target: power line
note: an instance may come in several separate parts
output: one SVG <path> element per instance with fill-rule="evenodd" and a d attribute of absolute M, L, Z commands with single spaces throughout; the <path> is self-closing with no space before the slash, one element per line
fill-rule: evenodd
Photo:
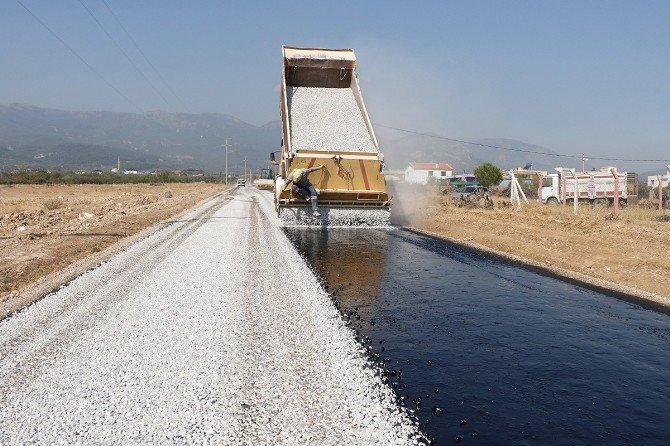
<path fill-rule="evenodd" d="M 35 14 L 20 0 L 15 1 L 22 7 L 55 38 L 59 41 L 78 59 L 84 64 L 98 77 L 107 85 L 134 107 L 135 109 L 140 110 L 140 107 L 110 82 L 91 65 L 64 40 L 57 34 L 43 21 Z"/>
<path fill-rule="evenodd" d="M 585 155 L 569 155 L 525 149 L 504 147 L 488 144 L 473 142 L 426 133 L 390 126 L 379 124 L 375 124 L 375 126 L 399 131 L 412 134 L 420 135 L 437 139 L 460 143 L 482 147 L 517 152 L 567 158 L 581 159 Z M 632 159 L 620 158 L 598 157 L 590 157 L 591 160 L 611 161 L 634 162 L 670 162 L 670 159 Z"/>
<path fill-rule="evenodd" d="M 142 56 L 146 62 L 153 70 L 157 76 L 185 110 L 188 109 L 184 102 L 175 92 L 142 50 L 129 32 L 121 22 L 117 15 L 114 12 L 106 0 L 101 0 L 114 18 L 120 27 L 125 33 L 134 46 L 137 50 Z"/>
<path fill-rule="evenodd" d="M 146 75 L 140 69 L 129 56 L 126 52 L 118 43 L 102 24 L 97 18 L 94 14 L 86 5 L 82 0 L 78 0 L 79 2 L 101 29 L 114 44 L 125 57 L 138 73 L 142 76 L 155 92 L 156 92 L 169 108 L 171 107 L 170 103 L 167 100 Z"/>

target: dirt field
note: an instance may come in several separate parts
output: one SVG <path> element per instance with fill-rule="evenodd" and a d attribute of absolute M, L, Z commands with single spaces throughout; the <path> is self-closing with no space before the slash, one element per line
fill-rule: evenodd
<path fill-rule="evenodd" d="M 191 183 L 192 184 L 138 185 L 32 185 L 0 186 L 0 306 L 17 294 L 18 290 L 41 277 L 61 269 L 76 261 L 101 250 L 121 239 L 191 207 L 203 199 L 227 187 L 219 184 Z"/>
<path fill-rule="evenodd" d="M 618 283 L 665 296 L 670 296 L 670 221 L 661 221 L 662 211 L 630 206 L 622 210 L 619 219 L 610 219 L 611 209 L 582 206 L 577 216 L 573 215 L 571 208 L 540 206 L 535 203 L 518 211 L 508 208 L 499 207 L 500 199 L 494 197 L 495 207 L 489 210 L 460 208 L 453 206 L 449 197 L 430 194 L 410 212 L 415 217 L 409 226 L 439 234 L 449 239 L 479 244 L 495 250 L 541 262 L 546 265 L 574 271 L 594 278 Z"/>

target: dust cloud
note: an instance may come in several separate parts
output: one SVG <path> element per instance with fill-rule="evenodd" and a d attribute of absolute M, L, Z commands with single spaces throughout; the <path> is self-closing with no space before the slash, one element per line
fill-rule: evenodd
<path fill-rule="evenodd" d="M 389 195 L 392 199 L 391 214 L 391 224 L 398 226 L 408 226 L 417 225 L 423 222 L 428 218 L 427 209 L 430 203 L 436 202 L 440 190 L 433 185 L 408 184 L 404 182 L 387 180 L 387 187 Z"/>

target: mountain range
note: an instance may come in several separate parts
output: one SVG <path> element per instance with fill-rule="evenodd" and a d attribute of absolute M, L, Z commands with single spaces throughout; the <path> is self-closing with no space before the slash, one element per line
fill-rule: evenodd
<path fill-rule="evenodd" d="M 263 126 L 255 126 L 225 114 L 180 114 L 157 111 L 140 114 L 98 111 L 79 112 L 49 109 L 20 104 L 0 105 L 0 162 L 5 169 L 30 168 L 83 168 L 108 169 L 116 166 L 118 157 L 126 169 L 173 168 L 198 168 L 213 172 L 223 171 L 225 163 L 224 141 L 229 138 L 229 168 L 240 169 L 244 158 L 248 158 L 249 166 L 261 166 L 280 142 L 280 122 L 271 122 Z"/>
<path fill-rule="evenodd" d="M 224 169 L 225 157 L 224 143 L 227 138 L 231 144 L 228 155 L 229 169 L 233 172 L 242 170 L 243 159 L 247 158 L 249 167 L 254 170 L 266 165 L 270 152 L 279 148 L 281 137 L 281 122 L 276 120 L 260 126 L 247 123 L 233 116 L 213 113 L 193 114 L 154 111 L 141 114 L 101 111 L 66 111 L 21 104 L 0 105 L 0 169 L 4 170 L 49 168 L 56 169 L 112 169 L 120 158 L 125 169 L 144 169 L 167 168 L 173 169 L 196 168 L 218 173 Z M 501 167 L 512 168 L 532 162 L 534 168 L 551 169 L 557 165 L 557 157 L 496 149 L 443 139 L 436 135 L 416 134 L 402 134 L 379 127 L 377 134 L 388 167 L 392 169 L 404 169 L 409 162 L 449 162 L 458 172 L 471 170 L 483 162 L 489 161 Z M 520 141 L 503 139 L 483 139 L 475 142 L 480 144 L 552 153 L 547 149 Z"/>

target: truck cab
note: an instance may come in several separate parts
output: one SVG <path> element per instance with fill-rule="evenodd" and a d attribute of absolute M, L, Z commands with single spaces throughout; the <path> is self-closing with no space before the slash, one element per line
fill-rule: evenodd
<path fill-rule="evenodd" d="M 561 198 L 560 191 L 560 179 L 558 174 L 549 174 L 549 175 L 542 177 L 542 199 L 543 203 L 555 205 L 559 203 Z"/>

